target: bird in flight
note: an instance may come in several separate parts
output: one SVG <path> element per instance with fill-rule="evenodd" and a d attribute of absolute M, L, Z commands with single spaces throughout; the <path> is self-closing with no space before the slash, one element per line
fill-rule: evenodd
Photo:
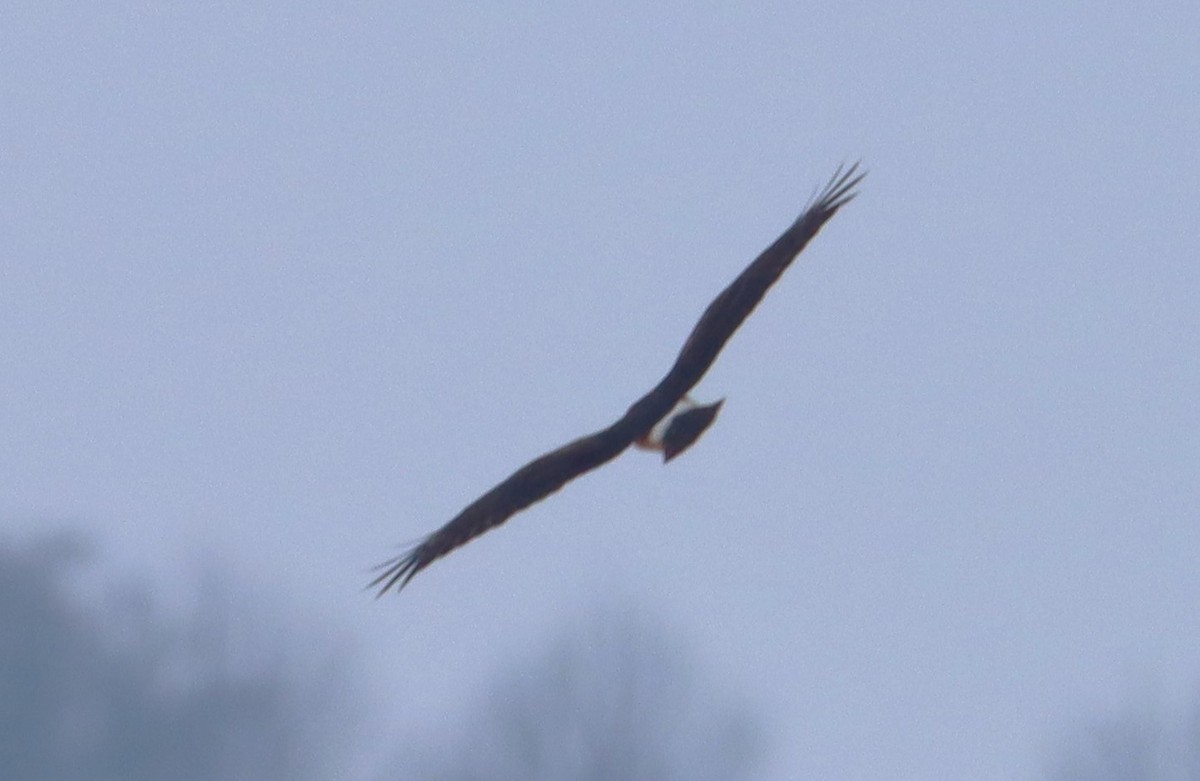
<path fill-rule="evenodd" d="M 415 575 L 436 560 L 508 520 L 512 516 L 562 488 L 569 481 L 612 460 L 631 446 L 660 451 L 666 463 L 693 445 L 716 418 L 724 399 L 708 405 L 697 404 L 687 395 L 709 369 L 728 340 L 759 303 L 770 288 L 827 221 L 858 194 L 854 189 L 865 176 L 857 163 L 847 169 L 840 166 L 802 214 L 727 287 L 711 303 L 699 319 L 670 370 L 657 385 L 637 401 L 613 425 L 569 443 L 530 462 L 462 510 L 458 515 L 402 554 L 379 565 L 380 574 L 367 587 L 378 588 L 378 597 L 393 588 L 400 591 Z"/>

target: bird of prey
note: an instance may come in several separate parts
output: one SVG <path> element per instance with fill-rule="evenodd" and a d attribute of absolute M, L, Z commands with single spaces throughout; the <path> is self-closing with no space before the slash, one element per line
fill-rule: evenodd
<path fill-rule="evenodd" d="M 368 585 L 381 595 L 394 587 L 399 590 L 431 563 L 562 488 L 569 481 L 612 460 L 631 446 L 661 451 L 665 463 L 692 446 L 715 419 L 724 400 L 700 406 L 687 395 L 708 370 L 727 341 L 758 304 L 771 287 L 827 221 L 857 194 L 854 189 L 865 175 L 857 163 L 847 169 L 839 168 L 791 226 L 714 299 L 699 319 L 670 370 L 657 385 L 637 401 L 612 425 L 562 446 L 530 462 L 462 510 L 457 516 L 402 554 L 378 566 L 379 575 Z"/>

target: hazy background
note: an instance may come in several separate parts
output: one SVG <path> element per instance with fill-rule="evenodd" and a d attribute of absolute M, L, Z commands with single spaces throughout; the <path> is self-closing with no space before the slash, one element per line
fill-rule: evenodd
<path fill-rule="evenodd" d="M 374 3 L 86 4 L 8 3 L 0 10 L 0 520 L 14 577 L 0 598 L 18 606 L 53 597 L 77 613 L 50 647 L 86 650 L 114 642 L 108 591 L 136 582 L 145 622 L 132 636 L 139 670 L 176 669 L 193 644 L 154 646 L 156 632 L 203 639 L 213 611 L 259 650 L 224 678 L 183 667 L 182 679 L 242 702 L 268 744 L 279 698 L 237 699 L 240 684 L 269 679 L 330 706 L 281 738 L 281 777 L 412 778 L 475 778 L 503 750 L 479 740 L 494 688 L 514 679 L 551 692 L 555 665 L 638 682 L 591 633 L 613 625 L 665 684 L 678 667 L 691 704 L 664 696 L 660 728 L 684 724 L 681 755 L 727 745 L 731 778 L 1047 778 L 1095 760 L 1062 758 L 1080 729 L 1121 758 L 1200 734 L 1188 720 L 1200 695 L 1200 197 L 1200 4 L 885 3 L 549 7 Z M 610 422 L 664 373 L 702 309 L 790 221 L 839 162 L 862 158 L 871 172 L 858 199 L 838 214 L 732 341 L 695 396 L 729 400 L 705 439 L 671 466 L 633 452 L 422 573 L 402 595 L 377 602 L 361 591 L 370 566 L 436 526 L 532 456 Z M 45 662 L 26 627 L 57 626 L 48 607 L 4 624 L 4 646 Z M 90 544 L 92 558 L 50 569 L 45 550 Z M 207 777 L 269 777 L 253 768 L 214 770 Z M 242 658 L 220 645 L 202 659 Z M 31 679 L 6 662 L 8 682 Z"/>

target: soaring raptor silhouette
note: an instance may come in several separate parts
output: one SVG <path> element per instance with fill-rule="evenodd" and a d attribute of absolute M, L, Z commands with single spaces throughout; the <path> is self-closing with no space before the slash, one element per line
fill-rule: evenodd
<path fill-rule="evenodd" d="M 662 451 L 665 463 L 689 448 L 713 422 L 724 400 L 708 405 L 697 405 L 687 395 L 708 370 L 727 341 L 758 304 L 770 288 L 827 221 L 857 194 L 854 189 L 864 176 L 857 163 L 847 169 L 839 168 L 795 222 L 742 272 L 705 310 L 668 373 L 655 387 L 633 404 L 619 420 L 602 430 L 576 440 L 530 462 L 462 510 L 457 516 L 401 555 L 379 565 L 380 573 L 367 588 L 379 587 L 378 596 L 395 587 L 399 590 L 429 564 L 563 487 L 569 481 L 608 462 L 632 445 Z"/>

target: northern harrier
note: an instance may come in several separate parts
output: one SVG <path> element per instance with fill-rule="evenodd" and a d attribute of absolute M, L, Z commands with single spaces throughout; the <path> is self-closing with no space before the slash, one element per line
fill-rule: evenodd
<path fill-rule="evenodd" d="M 739 275 L 705 310 L 668 373 L 654 388 L 633 404 L 619 420 L 602 430 L 576 440 L 530 462 L 462 510 L 457 516 L 401 555 L 378 566 L 382 572 L 368 587 L 379 587 L 379 596 L 395 586 L 398 590 L 431 563 L 563 487 L 569 481 L 608 462 L 632 445 L 661 451 L 665 463 L 689 448 L 713 422 L 724 400 L 708 405 L 697 405 L 687 395 L 708 370 L 727 341 L 758 304 L 770 288 L 827 221 L 857 194 L 854 189 L 864 176 L 857 163 L 847 169 L 839 168 L 795 222 Z"/>

